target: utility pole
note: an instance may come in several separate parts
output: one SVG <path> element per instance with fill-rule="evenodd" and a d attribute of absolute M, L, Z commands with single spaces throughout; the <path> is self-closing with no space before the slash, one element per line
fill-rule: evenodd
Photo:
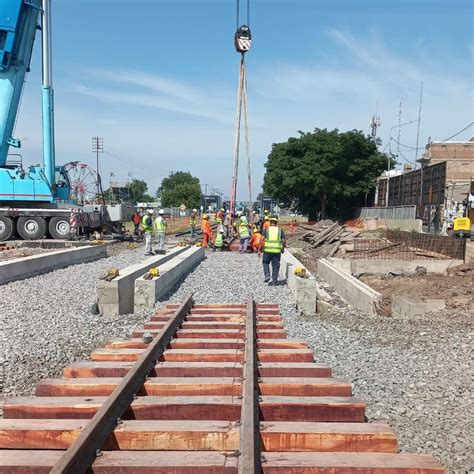
<path fill-rule="evenodd" d="M 96 155 L 96 162 L 97 184 L 97 196 L 99 196 L 100 192 L 100 184 L 101 178 L 100 180 L 99 163 L 99 153 L 103 153 L 104 151 L 104 145 L 103 138 L 97 136 L 92 138 L 92 152 L 97 154 Z"/>
<path fill-rule="evenodd" d="M 419 144 L 420 126 L 421 120 L 422 102 L 423 86 L 423 82 L 421 82 L 420 89 L 419 110 L 418 118 L 417 133 L 416 145 L 415 158 L 415 170 L 417 166 L 417 161 Z"/>

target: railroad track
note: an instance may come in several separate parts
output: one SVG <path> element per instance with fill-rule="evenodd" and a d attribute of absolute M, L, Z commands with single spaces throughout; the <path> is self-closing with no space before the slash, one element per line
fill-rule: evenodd
<path fill-rule="evenodd" d="M 105 348 L 94 351 L 89 362 L 76 363 L 64 369 L 64 378 L 43 380 L 36 385 L 36 397 L 10 398 L 3 404 L 4 418 L 0 420 L 0 473 L 86 472 L 91 468 L 96 473 L 266 473 L 388 473 L 425 474 L 445 472 L 440 464 L 430 456 L 398 453 L 397 438 L 388 425 L 365 422 L 365 404 L 352 396 L 351 383 L 332 377 L 330 367 L 315 363 L 311 352 L 304 341 L 287 339 L 277 305 L 255 304 L 251 297 L 242 305 L 195 305 L 190 295 L 181 305 L 169 305 L 155 314 L 142 330 L 135 331 L 131 340 L 111 341 Z M 151 343 L 144 342 L 148 331 L 154 337 Z"/>

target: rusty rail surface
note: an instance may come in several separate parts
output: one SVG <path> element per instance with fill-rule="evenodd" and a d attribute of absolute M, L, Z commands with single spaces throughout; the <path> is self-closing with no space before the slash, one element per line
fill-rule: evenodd
<path fill-rule="evenodd" d="M 162 329 L 160 334 L 156 336 L 142 355 L 101 407 L 82 431 L 78 438 L 74 441 L 51 470 L 51 474 L 67 473 L 76 474 L 85 472 L 90 468 L 104 444 L 118 424 L 125 411 L 132 402 L 134 397 L 161 356 L 171 340 L 177 329 L 187 314 L 193 303 L 192 294 L 189 294 Z"/>
<path fill-rule="evenodd" d="M 445 471 L 432 456 L 399 453 L 396 435 L 387 424 L 365 423 L 365 403 L 353 396 L 350 382 L 333 378 L 330 367 L 315 362 L 313 354 L 306 342 L 287 338 L 278 305 L 266 303 L 255 304 L 250 295 L 244 304 L 194 304 L 190 295 L 182 304 L 169 304 L 157 311 L 142 329 L 134 331 L 131 339 L 112 341 L 91 353 L 91 361 L 75 363 L 64 369 L 64 378 L 43 380 L 36 384 L 36 396 L 5 399 L 0 427 L 0 470 L 2 474 L 40 473 L 47 472 L 78 473 L 88 471 L 104 474 L 165 473 L 183 474 L 298 473 L 304 472 L 309 474 L 358 472 L 384 474 L 439 474 Z M 148 331 L 155 337 L 149 345 L 144 337 Z"/>

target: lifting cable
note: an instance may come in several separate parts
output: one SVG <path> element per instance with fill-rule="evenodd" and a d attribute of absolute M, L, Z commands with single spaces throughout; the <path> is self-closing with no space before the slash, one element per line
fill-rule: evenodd
<path fill-rule="evenodd" d="M 234 152 L 233 173 L 230 197 L 230 210 L 235 215 L 239 161 L 241 132 L 242 113 L 243 113 L 244 129 L 244 137 L 246 150 L 248 189 L 248 202 L 249 210 L 252 210 L 253 204 L 252 198 L 251 183 L 250 148 L 248 133 L 247 87 L 245 60 L 245 53 L 249 51 L 251 46 L 252 38 L 251 32 L 249 27 L 250 15 L 250 0 L 247 0 L 247 24 L 239 26 L 240 20 L 240 0 L 236 0 L 236 32 L 234 38 L 234 43 L 236 51 L 241 54 L 239 77 L 239 84 L 237 98 L 236 133 L 235 132 Z"/>

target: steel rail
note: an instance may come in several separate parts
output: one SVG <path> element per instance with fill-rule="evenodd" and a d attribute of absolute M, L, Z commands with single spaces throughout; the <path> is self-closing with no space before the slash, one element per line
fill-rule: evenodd
<path fill-rule="evenodd" d="M 244 363 L 241 414 L 240 441 L 240 454 L 238 466 L 238 470 L 239 474 L 256 474 L 261 472 L 261 463 L 259 425 L 259 409 L 257 353 L 256 314 L 255 305 L 251 293 L 248 297 L 244 352 Z"/>
<path fill-rule="evenodd" d="M 192 293 L 185 298 L 185 299 L 159 333 L 153 340 L 131 369 L 93 417 L 87 424 L 78 437 L 65 452 L 54 466 L 50 472 L 55 474 L 62 473 L 74 474 L 85 473 L 92 465 L 105 442 L 116 427 L 124 413 L 133 400 L 140 387 L 144 384 L 147 377 L 165 350 L 179 326 L 193 305 Z"/>

